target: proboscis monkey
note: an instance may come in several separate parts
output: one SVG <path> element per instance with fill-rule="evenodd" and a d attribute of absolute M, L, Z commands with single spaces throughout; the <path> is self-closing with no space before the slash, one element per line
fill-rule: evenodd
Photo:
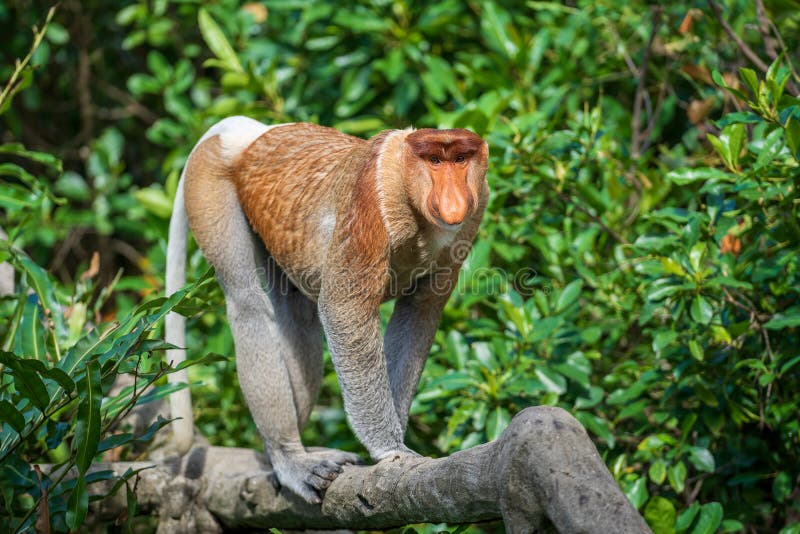
<path fill-rule="evenodd" d="M 403 444 L 409 408 L 445 302 L 455 285 L 459 269 L 472 244 L 487 201 L 487 144 L 468 130 L 387 130 L 366 141 L 314 124 L 298 123 L 267 126 L 246 117 L 232 117 L 217 123 L 201 138 L 190 156 L 179 185 L 169 232 L 167 289 L 170 294 L 184 284 L 187 222 L 207 260 L 213 265 L 226 297 L 227 313 L 235 344 L 239 380 L 279 482 L 308 501 L 316 504 L 344 464 L 358 462 L 357 455 L 332 449 L 305 449 L 299 436 L 317 397 L 322 376 L 322 334 L 324 330 L 343 394 L 345 409 L 351 428 L 375 461 L 396 455 L 416 454 Z M 172 395 L 173 417 L 183 417 L 174 427 L 174 444 L 183 453 L 191 446 L 193 426 L 188 388 Z M 167 342 L 184 347 L 184 319 L 175 314 L 168 317 Z M 384 338 L 381 334 L 379 304 L 393 297 L 397 301 Z M 184 360 L 183 350 L 172 350 L 167 357 L 175 363 Z M 186 381 L 185 375 L 170 375 L 174 381 Z"/>

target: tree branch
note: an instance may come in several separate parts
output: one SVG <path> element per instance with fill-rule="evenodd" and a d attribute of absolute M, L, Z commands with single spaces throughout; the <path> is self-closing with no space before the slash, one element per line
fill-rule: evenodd
<path fill-rule="evenodd" d="M 112 470 L 120 476 L 128 469 L 155 466 L 140 473 L 134 489 L 140 512 L 158 512 L 160 532 L 215 532 L 270 527 L 289 529 L 383 529 L 418 522 L 468 523 L 496 519 L 504 520 L 507 532 L 533 532 L 635 533 L 651 532 L 611 476 L 582 425 L 561 408 L 535 407 L 520 412 L 497 441 L 456 453 L 446 458 L 391 458 L 372 466 L 347 466 L 328 489 L 321 507 L 308 504 L 285 490 L 275 488 L 270 467 L 263 463 L 263 455 L 253 450 L 199 446 L 182 458 L 155 463 L 128 463 L 96 464 L 93 470 Z M 128 505 L 123 491 L 93 506 L 94 520 L 108 520 L 123 515 Z"/>
<path fill-rule="evenodd" d="M 729 37 L 734 40 L 741 52 L 760 70 L 765 74 L 768 70 L 768 65 L 749 47 L 724 18 L 721 7 L 713 0 L 708 0 L 708 3 L 714 13 L 717 20 Z M 785 86 L 792 95 L 798 95 L 798 88 L 790 79 Z M 766 17 L 765 13 L 759 12 L 758 17 Z M 789 61 L 790 68 L 792 68 L 791 61 Z"/>
<path fill-rule="evenodd" d="M 733 29 L 724 17 L 720 6 L 713 0 L 708 0 L 708 3 L 714 13 L 717 20 L 729 37 L 734 40 L 734 41 L 745 56 L 760 70 L 765 73 L 768 69 L 768 66 L 764 62 L 742 39 Z"/>

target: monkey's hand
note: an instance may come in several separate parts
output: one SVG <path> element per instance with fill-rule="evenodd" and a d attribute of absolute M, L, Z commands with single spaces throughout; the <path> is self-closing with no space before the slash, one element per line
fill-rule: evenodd
<path fill-rule="evenodd" d="M 361 458 L 352 453 L 331 449 L 318 449 L 310 452 L 275 455 L 271 459 L 274 473 L 279 484 L 284 486 L 310 503 L 315 504 L 321 503 L 326 489 L 330 486 L 331 482 L 342 472 L 342 465 L 363 463 Z"/>

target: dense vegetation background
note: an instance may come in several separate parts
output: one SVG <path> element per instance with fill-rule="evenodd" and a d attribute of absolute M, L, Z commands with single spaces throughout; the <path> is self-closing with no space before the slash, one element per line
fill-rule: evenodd
<path fill-rule="evenodd" d="M 413 408 L 407 444 L 426 455 L 443 455 L 496 438 L 516 412 L 531 404 L 564 406 L 588 428 L 611 471 L 656 532 L 800 532 L 800 343 L 799 92 L 800 10 L 793 0 L 663 2 L 586 0 L 564 2 L 491 0 L 424 2 L 381 0 L 335 4 L 322 1 L 200 2 L 63 0 L 43 33 L 48 5 L 21 0 L 0 4 L 0 81 L 0 213 L 9 241 L 0 240 L 0 260 L 10 260 L 19 272 L 15 294 L 0 299 L 0 529 L 69 529 L 82 524 L 88 500 L 86 469 L 99 454 L 134 457 L 116 448 L 138 438 L 109 432 L 132 404 L 165 395 L 159 320 L 173 305 L 194 317 L 189 322 L 191 356 L 204 362 L 191 368 L 197 423 L 213 444 L 261 446 L 237 385 L 222 296 L 198 251 L 191 253 L 190 274 L 198 282 L 172 300 L 158 299 L 163 292 L 165 237 L 177 178 L 189 151 L 205 129 L 222 117 L 241 113 L 267 122 L 312 121 L 363 136 L 406 126 L 471 128 L 489 141 L 491 202 L 459 289 L 446 308 Z M 320 405 L 303 437 L 310 442 L 362 451 L 345 423 L 335 375 L 328 364 Z M 30 461 L 77 466 L 78 480 L 51 479 L 30 467 Z M 139 386 L 110 392 L 115 375 L 135 371 Z M 133 504 L 125 521 L 136 522 Z"/>

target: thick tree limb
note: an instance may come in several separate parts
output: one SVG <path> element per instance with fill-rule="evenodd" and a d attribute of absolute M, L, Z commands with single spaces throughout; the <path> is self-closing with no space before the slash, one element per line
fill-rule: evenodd
<path fill-rule="evenodd" d="M 499 440 L 454 454 L 446 458 L 398 458 L 385 460 L 374 466 L 349 466 L 330 486 L 321 507 L 306 504 L 285 490 L 275 489 L 271 471 L 260 453 L 251 450 L 213 447 L 194 448 L 184 459 L 166 460 L 141 473 L 135 489 L 140 511 L 159 513 L 159 532 L 201 532 L 272 527 L 288 529 L 381 529 L 418 522 L 466 523 L 503 518 L 508 532 L 630 533 L 651 532 L 607 470 L 585 430 L 572 416 L 560 408 L 534 407 L 517 414 Z M 100 504 L 94 511 L 97 519 L 116 517 L 126 508 L 124 491 Z M 96 470 L 110 469 L 121 475 L 129 468 L 141 469 L 154 463 L 119 463 L 95 465 Z"/>

